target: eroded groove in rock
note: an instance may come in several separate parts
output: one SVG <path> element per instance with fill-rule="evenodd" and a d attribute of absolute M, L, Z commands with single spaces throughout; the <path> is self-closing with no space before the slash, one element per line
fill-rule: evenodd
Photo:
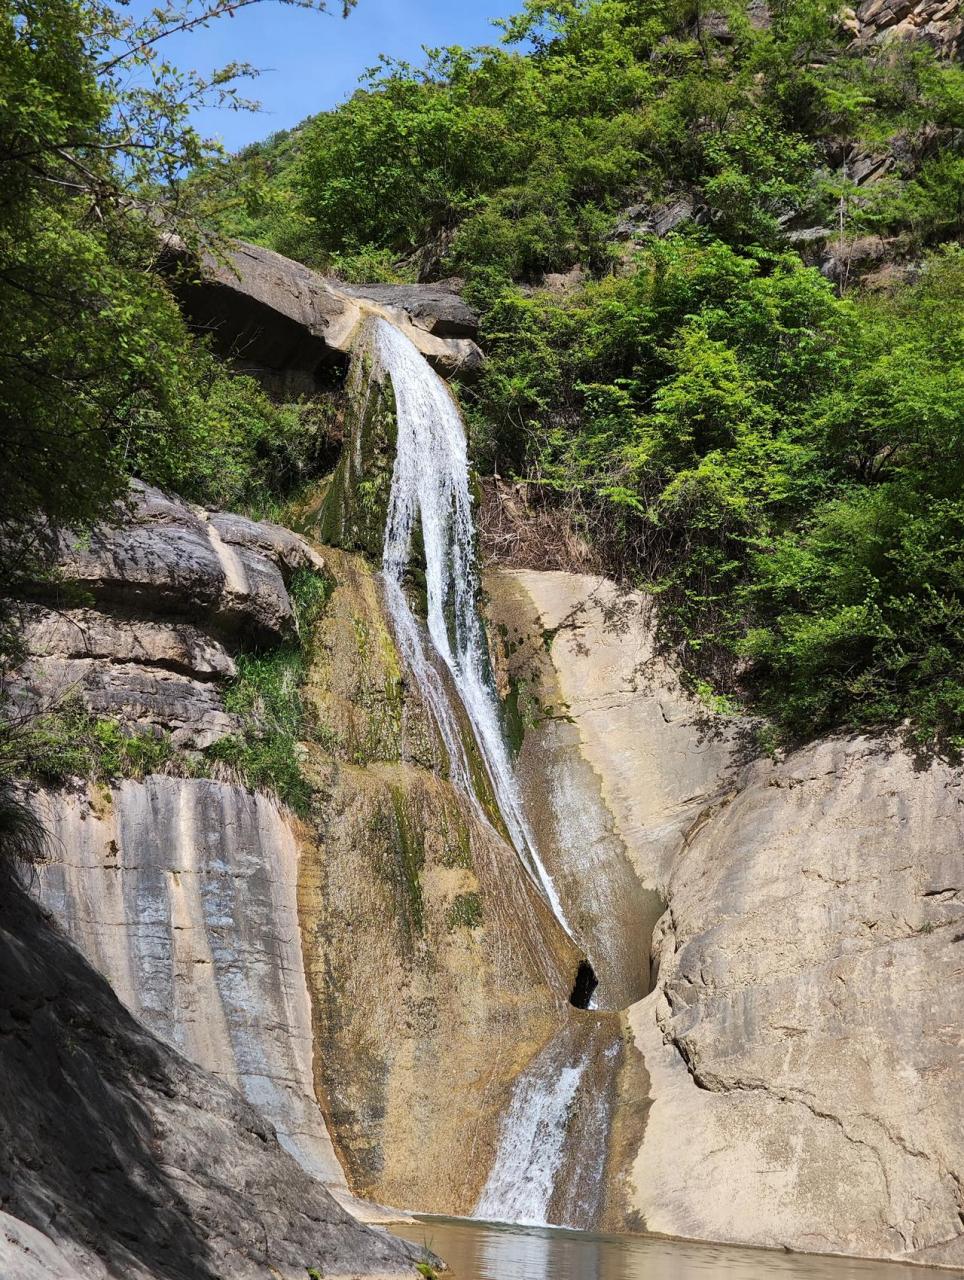
<path fill-rule="evenodd" d="M 154 1032 L 199 1065 L 239 1089 L 276 1129 L 280 1140 L 304 1168 L 327 1183 L 344 1186 L 344 1178 L 314 1096 L 312 1032 L 297 912 L 298 848 L 289 822 L 273 802 L 237 786 L 206 780 L 151 777 L 142 782 L 125 781 L 111 788 L 40 793 L 33 803 L 51 835 L 52 859 L 37 872 L 39 898 L 62 923 L 70 938 L 110 982 L 128 1008 Z"/>

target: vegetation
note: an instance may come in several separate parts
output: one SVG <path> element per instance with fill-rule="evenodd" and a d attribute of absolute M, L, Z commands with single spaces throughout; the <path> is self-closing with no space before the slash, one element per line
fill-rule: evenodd
<path fill-rule="evenodd" d="M 135 733 L 115 718 L 94 715 L 76 695 L 41 713 L 0 719 L 0 854 L 8 842 L 21 847 L 32 831 L 12 793 L 16 780 L 58 786 L 78 777 L 104 782 L 163 773 L 189 777 L 236 777 L 252 788 L 270 792 L 299 813 L 306 813 L 314 791 L 302 771 L 298 744 L 313 733 L 300 693 L 312 629 L 328 597 L 328 582 L 308 569 L 294 574 L 289 589 L 298 625 L 298 640 L 267 651 L 242 653 L 237 660 L 238 673 L 225 690 L 225 709 L 240 718 L 241 731 L 201 751 L 177 747 L 169 734 Z"/>
<path fill-rule="evenodd" d="M 482 316 L 487 372 L 466 399 L 478 466 L 527 483 L 539 502 L 564 510 L 609 568 L 660 596 L 664 633 L 708 703 L 734 696 L 771 718 L 784 741 L 826 730 L 907 725 L 919 745 L 954 753 L 964 746 L 962 501 L 964 386 L 959 356 L 964 336 L 964 70 L 918 42 L 856 47 L 829 0 L 779 0 L 766 27 L 753 25 L 743 4 L 697 0 L 528 0 L 497 48 L 435 50 L 421 69 L 386 59 L 344 107 L 311 120 L 286 139 L 286 159 L 275 167 L 270 143 L 259 154 L 296 218 L 301 255 L 321 264 L 352 254 L 462 274 Z M 876 278 L 859 264 L 868 247 L 896 265 Z M 581 270 L 565 293 L 541 287 L 545 274 Z M 856 181 L 861 160 L 879 161 L 885 176 L 871 185 Z M 797 243 L 835 262 L 825 275 L 805 262 Z M 278 205 L 270 225 L 253 218 L 248 234 L 281 236 Z M 653 228 L 672 207 L 677 229 L 660 237 Z"/>
<path fill-rule="evenodd" d="M 0 571 L 10 585 L 30 562 L 38 518 L 88 525 L 136 474 L 206 502 L 264 509 L 320 466 L 328 426 L 323 409 L 272 405 L 251 380 L 230 377 L 189 335 L 155 266 L 159 228 L 188 238 L 232 229 L 354 279 L 459 272 L 481 313 L 488 369 L 466 399 L 477 465 L 520 481 L 573 524 L 611 570 L 659 595 L 665 637 L 709 704 L 732 697 L 767 715 L 783 740 L 837 728 L 906 726 L 921 746 L 954 753 L 964 747 L 962 500 L 964 69 L 918 41 L 855 45 L 832 0 L 774 0 L 766 26 L 752 20 L 743 0 L 527 0 L 492 48 L 432 50 L 423 68 L 385 59 L 348 103 L 227 162 L 188 126 L 190 107 L 211 94 L 237 105 L 236 66 L 205 81 L 166 64 L 162 36 L 232 8 L 186 0 L 141 22 L 106 0 L 7 0 L 0 35 L 0 396 L 9 474 L 0 499 Z M 285 791 L 294 788 L 296 654 L 246 658 L 231 700 L 255 731 L 221 747 L 223 758 Z M 546 288 L 546 273 L 576 271 L 565 290 Z"/>
<path fill-rule="evenodd" d="M 465 928 L 472 930 L 481 926 L 483 922 L 483 908 L 479 894 L 475 892 L 469 892 L 456 895 L 448 911 L 446 922 L 448 931 L 451 932 L 458 928 Z"/>
<path fill-rule="evenodd" d="M 156 266 L 161 232 L 176 232 L 194 244 L 224 175 L 223 157 L 189 125 L 189 114 L 200 100 L 239 107 L 237 81 L 251 70 L 228 66 L 207 80 L 171 66 L 162 53 L 166 33 L 193 28 L 239 7 L 239 0 L 178 0 L 139 19 L 111 0 L 5 0 L 0 13 L 0 417 L 4 423 L 5 479 L 0 495 L 0 579 L 9 585 L 34 559 L 36 521 L 47 518 L 80 528 L 101 516 L 109 503 L 123 494 L 130 474 L 179 489 L 198 499 L 239 503 L 269 480 L 285 479 L 308 447 L 310 428 L 295 411 L 277 410 L 249 380 L 234 380 L 194 343 Z"/>
<path fill-rule="evenodd" d="M 226 765 L 237 772 L 250 787 L 271 791 L 302 816 L 309 810 L 314 789 L 302 770 L 299 744 L 312 734 L 313 727 L 300 692 L 306 671 L 308 646 L 314 623 L 321 614 L 329 593 L 328 580 L 309 570 L 301 570 L 292 577 L 289 590 L 298 625 L 298 640 L 264 652 L 241 654 L 237 661 L 238 673 L 225 692 L 225 709 L 241 718 L 242 732 L 213 744 L 205 753 L 206 759 Z"/>

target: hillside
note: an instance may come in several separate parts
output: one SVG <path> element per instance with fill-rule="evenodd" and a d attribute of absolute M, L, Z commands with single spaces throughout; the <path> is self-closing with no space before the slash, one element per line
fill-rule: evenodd
<path fill-rule="evenodd" d="M 521 551 L 536 515 L 551 521 L 557 566 L 606 569 L 660 594 L 665 638 L 708 698 L 734 697 L 768 716 L 782 740 L 832 728 L 910 724 L 919 747 L 955 753 L 964 741 L 964 686 L 960 682 L 962 564 L 948 549 L 961 543 L 964 388 L 959 360 L 964 272 L 964 80 L 958 6 L 865 3 L 855 12 L 814 0 L 764 7 L 530 2 L 491 49 L 435 51 L 421 69 L 386 61 L 346 105 L 248 151 L 239 162 L 261 173 L 265 185 L 229 225 L 248 237 L 347 278 L 461 278 L 467 298 L 481 308 L 486 371 L 466 400 L 478 470 L 525 486 L 507 499 L 490 494 L 488 522 L 526 563 L 548 564 L 542 549 Z"/>

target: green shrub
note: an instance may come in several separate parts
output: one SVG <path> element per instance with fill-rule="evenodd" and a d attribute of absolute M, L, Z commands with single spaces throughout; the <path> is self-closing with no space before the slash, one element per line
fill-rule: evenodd
<path fill-rule="evenodd" d="M 483 922 L 483 910 L 481 900 L 478 894 L 474 892 L 458 894 L 450 906 L 446 920 L 446 927 L 450 933 L 458 928 L 465 928 L 473 930 L 481 926 Z"/>

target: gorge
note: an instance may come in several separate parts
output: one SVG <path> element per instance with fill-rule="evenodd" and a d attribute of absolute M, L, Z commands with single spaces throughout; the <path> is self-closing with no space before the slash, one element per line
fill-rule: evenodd
<path fill-rule="evenodd" d="M 272 644 L 292 626 L 285 581 L 307 569 L 330 583 L 311 638 L 304 689 L 315 719 L 302 749 L 324 804 L 306 821 L 233 781 L 180 776 L 177 762 L 144 779 L 33 790 L 31 803 L 50 835 L 47 859 L 29 878 L 33 894 L 136 1019 L 195 1066 L 244 1095 L 295 1161 L 278 1185 L 310 1175 L 350 1212 L 375 1222 L 403 1209 L 949 1263 L 960 1260 L 958 1041 L 951 1011 L 960 992 L 959 778 L 938 764 L 920 772 L 902 750 L 869 740 L 827 741 L 778 762 L 745 758 L 741 722 L 705 714 L 655 649 L 651 601 L 598 577 L 498 568 L 478 576 L 466 437 L 452 392 L 405 337 L 378 314 L 361 319 L 353 357 L 352 406 L 340 468 L 299 534 L 193 508 L 149 489 L 86 546 L 60 541 L 63 573 L 91 591 L 93 607 L 31 606 L 21 700 L 73 691 L 89 706 L 173 731 L 189 747 L 233 729 L 216 683 L 233 670 L 236 628 L 257 628 Z M 13 1194 L 5 1211 L 61 1242 L 70 1231 Z M 55 1274 L 22 1241 L 5 1238 L 25 1276 Z M 510 706 L 521 728 L 513 759 L 503 729 Z M 853 1072 L 837 1072 L 842 1024 Z M 375 529 L 377 560 L 360 550 Z"/>
<path fill-rule="evenodd" d="M 202 104 L 236 108 L 245 59 L 206 76 L 167 56 L 180 38 L 260 1 L 188 0 L 148 11 L 113 0 L 11 0 L 0 26 L 0 402 L 5 468 L 0 510 L 0 1280 L 439 1280 L 658 1280 L 897 1277 L 964 1268 L 964 381 L 964 21 L 955 0 L 696 2 L 523 0 L 490 45 L 426 47 L 419 65 L 385 56 L 343 103 L 230 155 L 194 130 Z M 361 0 L 344 31 L 378 10 Z"/>

